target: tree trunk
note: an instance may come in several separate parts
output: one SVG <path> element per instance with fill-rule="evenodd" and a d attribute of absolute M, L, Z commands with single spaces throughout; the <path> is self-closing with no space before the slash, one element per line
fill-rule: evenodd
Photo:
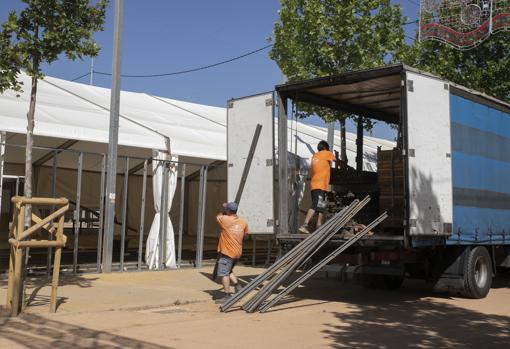
<path fill-rule="evenodd" d="M 29 110 L 27 114 L 27 128 L 26 143 L 25 166 L 24 197 L 32 197 L 32 159 L 33 137 L 35 108 L 36 104 L 37 84 L 37 77 L 32 77 L 31 91 L 30 102 Z M 27 205 L 26 210 L 25 223 L 26 227 L 31 225 L 31 206 Z"/>
<path fill-rule="evenodd" d="M 348 160 L 346 150 L 346 117 L 342 115 L 339 119 L 340 124 L 341 144 L 341 153 L 340 158 L 346 165 L 348 164 Z"/>

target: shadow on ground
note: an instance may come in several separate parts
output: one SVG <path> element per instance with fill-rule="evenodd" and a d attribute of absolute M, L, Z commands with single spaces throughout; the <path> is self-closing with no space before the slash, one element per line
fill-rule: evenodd
<path fill-rule="evenodd" d="M 347 311 L 332 313 L 339 320 L 325 324 L 324 335 L 333 341 L 335 348 L 376 348 L 411 347 L 428 348 L 461 347 L 497 348 L 509 347 L 510 339 L 510 316 L 490 315 L 445 303 L 442 299 L 451 299 L 449 294 L 432 292 L 432 286 L 421 281 L 407 280 L 402 289 L 394 291 L 374 290 L 365 289 L 357 285 L 317 279 L 307 283 L 296 291 L 282 303 L 269 312 L 276 312 L 332 302 L 342 302 L 347 304 Z M 495 288 L 510 287 L 510 275 L 499 275 L 494 281 Z M 294 301 L 301 299 L 314 300 L 306 303 Z M 476 300 L 462 300 L 459 302 L 484 302 Z"/>
<path fill-rule="evenodd" d="M 94 348 L 125 348 L 148 349 L 170 349 L 168 347 L 113 334 L 108 332 L 92 330 L 87 328 L 68 324 L 45 317 L 30 314 L 26 314 L 15 318 L 0 317 L 0 338 L 11 342 L 29 349 L 71 349 Z"/>
<path fill-rule="evenodd" d="M 51 287 L 51 278 L 44 276 L 30 276 L 26 278 L 25 293 L 26 306 L 49 306 L 50 302 L 50 295 L 41 295 L 40 292 L 44 287 Z M 76 286 L 82 288 L 88 288 L 93 286 L 93 282 L 99 278 L 97 277 L 84 277 L 79 274 L 67 274 L 65 275 L 61 275 L 59 279 L 59 286 Z M 69 299 L 66 297 L 57 296 L 57 310 L 60 305 L 65 303 Z M 8 279 L 5 277 L 0 280 L 0 288 L 7 288 Z"/>
<path fill-rule="evenodd" d="M 323 332 L 329 339 L 333 340 L 335 348 L 377 348 L 406 347 L 435 348 L 456 347 L 499 348 L 507 347 L 510 340 L 510 316 L 488 315 L 432 300 L 393 299 L 361 301 L 348 305 L 349 311 L 344 313 L 333 313 L 339 322 L 324 324 L 328 328 Z"/>

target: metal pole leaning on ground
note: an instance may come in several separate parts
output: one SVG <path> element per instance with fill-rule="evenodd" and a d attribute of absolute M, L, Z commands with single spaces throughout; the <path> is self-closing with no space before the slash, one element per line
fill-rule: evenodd
<path fill-rule="evenodd" d="M 227 302 L 223 303 L 220 307 L 221 311 L 226 311 L 255 288 L 263 282 L 270 276 L 275 273 L 278 269 L 287 263 L 293 258 L 304 250 L 311 243 L 320 238 L 320 232 L 326 229 L 328 229 L 337 218 L 346 213 L 349 208 L 358 202 L 356 200 L 350 205 L 343 209 L 327 222 L 320 227 L 319 229 L 309 236 L 296 246 L 288 253 L 277 261 L 254 279 L 237 293 L 232 296 Z"/>
<path fill-rule="evenodd" d="M 368 196 L 366 198 L 349 209 L 342 217 L 338 219 L 332 227 L 322 233 L 321 239 L 316 241 L 318 242 L 310 246 L 298 257 L 291 261 L 277 277 L 268 283 L 256 294 L 247 302 L 241 307 L 248 312 L 252 312 L 256 310 L 262 302 L 294 272 L 295 272 L 302 263 L 307 260 L 328 241 L 348 222 L 371 200 Z"/>
<path fill-rule="evenodd" d="M 251 291 L 268 279 L 270 277 L 293 258 L 299 254 L 310 244 L 314 241 L 320 238 L 320 231 L 328 228 L 333 223 L 337 216 L 344 214 L 349 209 L 346 207 L 328 222 L 327 222 L 311 235 L 306 238 L 287 254 L 279 259 L 272 265 L 234 295 L 226 302 L 220 306 L 221 311 L 226 311 Z"/>
<path fill-rule="evenodd" d="M 260 312 L 265 312 L 274 305 L 286 295 L 312 276 L 336 257 L 362 238 L 372 229 L 385 219 L 386 219 L 388 215 L 385 211 L 384 213 L 357 234 L 340 246 L 319 263 L 315 265 L 312 269 L 306 271 L 297 279 L 284 289 L 270 301 L 265 304 L 260 308 Z"/>
<path fill-rule="evenodd" d="M 109 133 L 108 156 L 106 194 L 106 203 L 104 240 L 103 247 L 103 272 L 112 272 L 112 267 L 113 242 L 115 223 L 114 224 L 115 210 L 116 176 L 117 174 L 117 151 L 118 145 L 119 123 L 120 90 L 121 80 L 120 76 L 121 68 L 122 34 L 124 0 L 115 0 L 115 7 L 114 32 L 114 41 L 112 65 L 112 85 L 110 103 L 110 114 Z"/>
<path fill-rule="evenodd" d="M 268 283 L 256 294 L 247 302 L 241 307 L 248 312 L 253 312 L 268 296 L 296 270 L 318 250 L 337 233 L 339 229 L 352 219 L 352 218 L 360 209 L 366 205 L 370 199 L 368 197 L 361 201 L 355 200 L 348 208 L 345 213 L 337 218 L 330 227 L 321 233 L 320 239 L 317 239 L 315 244 L 311 245 L 295 258 L 282 270 L 280 274 Z"/>

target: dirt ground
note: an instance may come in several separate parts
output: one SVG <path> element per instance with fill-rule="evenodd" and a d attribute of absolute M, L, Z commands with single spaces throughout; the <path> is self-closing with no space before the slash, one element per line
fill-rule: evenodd
<path fill-rule="evenodd" d="M 30 280 L 28 292 L 33 295 L 25 313 L 17 318 L 0 317 L 0 348 L 49 348 L 126 348 L 149 349 L 178 348 L 391 348 L 405 347 L 426 348 L 452 347 L 508 348 L 510 344 L 510 275 L 499 275 L 488 297 L 481 300 L 470 300 L 434 293 L 422 282 L 406 281 L 403 288 L 397 291 L 368 290 L 350 282 L 346 283 L 322 277 L 312 280 L 294 292 L 292 301 L 276 307 L 266 314 L 249 314 L 239 310 L 226 313 L 220 313 L 211 298 L 219 296 L 219 285 L 210 280 L 211 267 L 200 270 L 188 269 L 175 271 L 103 274 L 91 274 L 63 278 L 59 293 L 60 305 L 56 314 L 47 314 L 49 287 L 40 284 L 41 280 Z M 237 271 L 245 281 L 260 273 L 261 269 L 238 266 Z M 0 280 L 0 300 L 5 301 L 6 280 Z"/>

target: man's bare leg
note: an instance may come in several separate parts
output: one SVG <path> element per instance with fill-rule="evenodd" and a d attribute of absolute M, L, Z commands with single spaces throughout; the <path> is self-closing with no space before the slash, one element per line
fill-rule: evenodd
<path fill-rule="evenodd" d="M 307 225 L 308 225 L 310 221 L 313 217 L 315 213 L 315 210 L 311 208 L 307 211 L 307 214 L 305 218 L 304 224 Z"/>
<path fill-rule="evenodd" d="M 241 290 L 242 286 L 238 283 L 238 279 L 236 275 L 232 272 L 231 272 L 229 276 L 230 278 L 231 283 L 234 287 L 234 292 L 239 292 Z"/>
<path fill-rule="evenodd" d="M 230 278 L 229 276 L 226 276 L 222 277 L 222 284 L 224 289 L 224 293 L 227 294 L 231 293 L 230 292 Z"/>
<path fill-rule="evenodd" d="M 323 213 L 318 213 L 317 221 L 316 226 L 317 230 L 322 224 L 323 220 Z"/>
<path fill-rule="evenodd" d="M 315 214 L 315 210 L 311 208 L 307 211 L 307 213 L 304 223 L 299 229 L 300 232 L 305 233 L 309 233 L 308 226 L 308 225 L 310 221 L 314 215 Z"/>
<path fill-rule="evenodd" d="M 229 276 L 230 280 L 234 286 L 235 285 L 238 284 L 238 280 L 236 276 L 232 271 Z"/>

